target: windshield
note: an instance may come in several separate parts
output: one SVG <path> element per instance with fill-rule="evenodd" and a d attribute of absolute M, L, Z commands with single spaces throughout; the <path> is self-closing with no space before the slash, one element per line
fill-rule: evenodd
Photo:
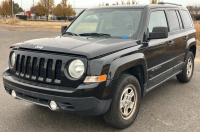
<path fill-rule="evenodd" d="M 143 10 L 137 9 L 98 9 L 94 10 L 87 10 L 80 15 L 71 25 L 68 29 L 67 28 L 66 34 L 72 35 L 89 36 L 102 36 L 106 37 L 107 36 L 121 38 L 133 38 L 136 36 L 140 21 L 141 17 L 141 11 Z"/>

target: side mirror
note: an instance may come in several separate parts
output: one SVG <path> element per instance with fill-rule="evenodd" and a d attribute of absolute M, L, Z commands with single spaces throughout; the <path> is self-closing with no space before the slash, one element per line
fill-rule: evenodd
<path fill-rule="evenodd" d="M 63 33 L 67 28 L 66 24 L 65 26 L 64 24 L 61 28 L 61 33 Z"/>
<path fill-rule="evenodd" d="M 154 27 L 151 33 L 149 33 L 149 38 L 147 39 L 155 39 L 168 38 L 168 27 Z"/>

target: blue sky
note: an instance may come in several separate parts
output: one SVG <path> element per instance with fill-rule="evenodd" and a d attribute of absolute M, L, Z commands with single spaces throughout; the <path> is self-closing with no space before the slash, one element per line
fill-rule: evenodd
<path fill-rule="evenodd" d="M 99 3 L 107 2 L 111 4 L 116 3 L 117 0 L 73 0 L 68 0 L 69 3 L 73 5 L 74 8 L 74 1 L 75 1 L 75 8 L 85 8 L 96 7 L 100 4 Z M 166 2 L 171 2 L 181 4 L 184 6 L 186 6 L 190 4 L 199 4 L 200 6 L 200 0 L 163 0 Z M 23 9 L 28 10 L 30 9 L 31 5 L 33 5 L 33 0 L 17 0 L 13 0 L 14 2 L 19 4 L 21 7 L 21 1 L 22 1 L 22 5 Z M 149 0 L 138 0 L 140 4 L 148 4 L 149 2 Z M 55 0 L 55 4 L 58 4 L 62 1 L 60 0 Z M 37 4 L 37 2 L 40 0 L 34 0 L 34 3 Z M 117 1 L 121 2 L 121 0 L 119 0 Z M 0 0 L 0 2 L 2 1 L 4 0 Z M 123 0 L 126 1 L 128 0 Z"/>

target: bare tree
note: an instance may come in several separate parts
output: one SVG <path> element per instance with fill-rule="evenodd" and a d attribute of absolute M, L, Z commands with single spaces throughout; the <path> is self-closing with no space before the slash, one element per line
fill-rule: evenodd
<path fill-rule="evenodd" d="M 187 8 L 190 14 L 193 19 L 193 20 L 197 20 L 198 18 L 199 16 L 200 18 L 200 5 L 194 4 L 196 5 L 191 5 L 187 6 Z"/>
<path fill-rule="evenodd" d="M 105 6 L 109 6 L 109 3 L 106 3 Z"/>
<path fill-rule="evenodd" d="M 117 0 L 116 5 L 119 5 L 119 2 Z"/>
<path fill-rule="evenodd" d="M 133 4 L 137 4 L 140 3 L 135 0 L 127 0 L 126 2 L 123 0 L 121 0 L 121 3 L 118 2 L 120 1 L 116 1 L 116 4 L 111 4 L 114 5 L 121 5 L 119 4 L 123 5 L 127 5 L 125 4 L 129 5 Z M 104 3 L 100 4 L 99 3 L 99 7 L 104 6 L 109 6 L 110 4 L 106 2 L 107 3 L 102 2 Z"/>
<path fill-rule="evenodd" d="M 192 7 L 194 8 L 193 12 L 195 19 L 196 21 L 197 19 L 197 18 L 200 13 L 200 6 L 196 4 Z"/>
<path fill-rule="evenodd" d="M 132 0 L 132 4 L 135 4 L 136 2 L 136 0 Z"/>
<path fill-rule="evenodd" d="M 159 0 L 149 0 L 150 4 L 158 4 L 158 3 L 163 1 Z"/>
<path fill-rule="evenodd" d="M 124 0 L 121 0 L 121 4 L 124 5 L 125 5 L 125 4 Z"/>
<path fill-rule="evenodd" d="M 67 0 L 62 0 L 60 4 L 62 8 L 65 21 L 66 21 L 67 11 L 67 6 L 68 8 L 67 4 Z"/>
<path fill-rule="evenodd" d="M 135 0 L 132 0 L 132 4 L 137 4 L 140 3 Z"/>
<path fill-rule="evenodd" d="M 193 20 L 194 20 L 193 7 L 192 5 L 189 5 L 185 7 L 188 9 L 188 10 Z"/>

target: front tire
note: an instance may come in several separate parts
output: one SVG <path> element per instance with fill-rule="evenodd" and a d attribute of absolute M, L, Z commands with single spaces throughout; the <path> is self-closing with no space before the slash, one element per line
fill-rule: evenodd
<path fill-rule="evenodd" d="M 193 53 L 189 51 L 187 57 L 186 58 L 186 62 L 184 66 L 183 70 L 181 74 L 177 75 L 177 79 L 179 82 L 186 83 L 190 81 L 193 75 L 194 67 L 194 57 Z"/>
<path fill-rule="evenodd" d="M 104 120 L 110 125 L 114 127 L 122 129 L 127 127 L 131 125 L 134 121 L 137 116 L 139 110 L 141 95 L 141 90 L 140 85 L 138 81 L 134 76 L 127 74 L 123 74 L 119 79 L 117 84 L 116 85 L 114 96 L 110 107 L 108 111 L 104 116 Z"/>

